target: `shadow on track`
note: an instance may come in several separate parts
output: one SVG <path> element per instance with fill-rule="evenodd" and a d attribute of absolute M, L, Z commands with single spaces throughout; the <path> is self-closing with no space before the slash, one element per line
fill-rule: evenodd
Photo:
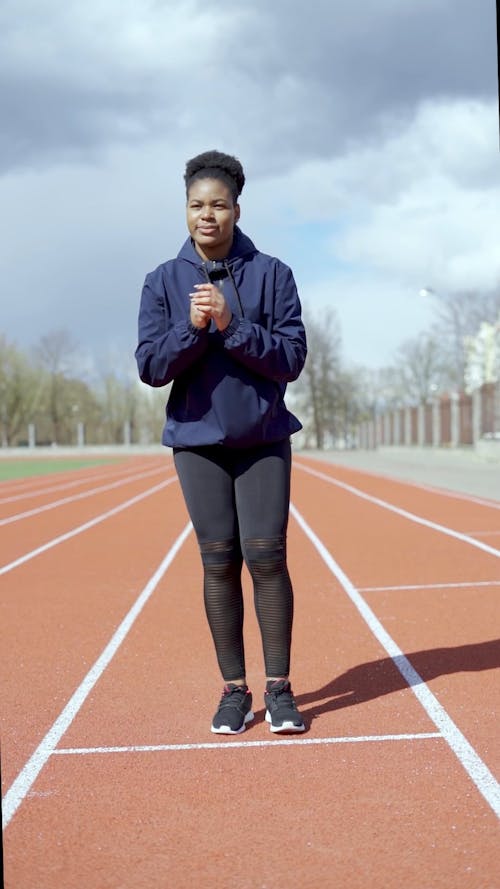
<path fill-rule="evenodd" d="M 390 656 L 382 659 L 361 664 L 351 668 L 322 687 L 312 692 L 295 695 L 307 728 L 311 721 L 323 713 L 357 705 L 409 687 Z M 480 643 L 412 652 L 405 655 L 408 660 L 424 682 L 443 675 L 462 672 L 489 670 L 500 667 L 500 638 Z M 305 709 L 308 705 L 312 705 L 309 710 Z"/>

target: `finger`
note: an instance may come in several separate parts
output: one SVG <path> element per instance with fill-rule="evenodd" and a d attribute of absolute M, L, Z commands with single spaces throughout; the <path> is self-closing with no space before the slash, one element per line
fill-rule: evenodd
<path fill-rule="evenodd" d="M 195 284 L 194 287 L 197 293 L 202 292 L 212 293 L 213 291 L 217 289 L 215 286 L 207 282 L 205 283 L 199 284 Z"/>

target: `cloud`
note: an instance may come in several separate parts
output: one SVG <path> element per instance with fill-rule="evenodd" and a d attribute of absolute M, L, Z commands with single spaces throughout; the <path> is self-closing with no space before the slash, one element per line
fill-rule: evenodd
<path fill-rule="evenodd" d="M 498 156 L 493 138 L 496 126 L 496 110 L 492 103 L 460 101 L 446 102 L 425 102 L 406 131 L 380 145 L 378 151 L 362 152 L 357 165 L 355 152 L 349 158 L 350 170 L 357 169 L 358 183 L 369 180 L 369 171 L 384 170 L 373 195 L 372 186 L 370 208 L 355 185 L 356 177 L 351 177 L 351 195 L 365 206 L 365 212 L 332 241 L 333 251 L 340 259 L 370 267 L 390 278 L 406 282 L 424 280 L 437 289 L 455 290 L 476 288 L 489 289 L 500 283 L 500 246 L 497 233 L 500 229 L 500 186 L 498 182 Z"/>
<path fill-rule="evenodd" d="M 266 219 L 266 237 L 272 238 L 273 228 L 277 253 L 286 254 L 290 230 L 313 231 L 314 237 L 295 242 L 296 253 L 288 249 L 289 260 L 296 269 L 304 300 L 319 311 L 335 309 L 342 328 L 345 355 L 358 362 L 372 364 L 388 363 L 402 341 L 431 325 L 434 301 L 417 297 L 419 290 L 426 285 L 441 293 L 475 289 L 486 290 L 500 287 L 500 187 L 498 177 L 497 104 L 485 101 L 428 99 L 418 107 L 414 116 L 406 125 L 401 122 L 376 142 L 358 142 L 347 153 L 321 161 L 310 159 L 288 174 L 260 181 L 255 187 L 262 203 L 266 191 L 275 197 Z M 283 208 L 287 208 L 286 224 L 279 226 Z"/>
<path fill-rule="evenodd" d="M 82 344 L 103 352 L 111 346 L 129 357 L 134 348 L 138 298 L 145 272 L 177 252 L 185 236 L 183 174 L 186 159 L 210 147 L 236 153 L 244 162 L 248 182 L 242 197 L 242 226 L 262 250 L 279 256 L 293 267 L 304 299 L 319 311 L 331 304 L 339 314 L 346 356 L 355 362 L 387 363 L 398 344 L 430 321 L 430 305 L 415 296 L 423 285 L 443 290 L 467 285 L 490 287 L 498 276 L 498 131 L 493 9 L 483 0 L 472 6 L 464 0 L 382 0 L 361 11 L 347 0 L 316 0 L 313 8 L 283 0 L 235 4 L 225 0 L 179 0 L 168 2 L 109 0 L 107 4 L 26 0 L 22 5 L 5 0 L 0 9 L 0 52 L 2 133 L 0 137 L 0 235 L 4 249 L 0 261 L 5 307 L 3 322 L 6 333 L 24 346 L 52 327 L 67 327 Z"/>
<path fill-rule="evenodd" d="M 311 10 L 300 3 L 255 1 L 250 6 L 222 0 L 171 0 L 167 2 L 110 0 L 106 3 L 50 0 L 27 0 L 22 5 L 5 0 L 0 16 L 0 69 L 3 85 L 0 100 L 3 136 L 0 145 L 0 169 L 55 163 L 65 160 L 99 159 L 109 146 L 139 143 L 155 138 L 202 143 L 204 133 L 216 133 L 221 141 L 232 143 L 235 133 L 243 135 L 247 161 L 257 173 L 291 167 L 307 156 L 324 159 L 347 149 L 351 141 L 375 135 L 399 117 L 407 118 L 426 95 L 493 96 L 495 89 L 494 47 L 485 52 L 494 32 L 494 12 L 485 0 L 480 0 L 473 6 L 464 0 L 384 0 L 359 9 L 347 0 L 316 0 Z"/>
<path fill-rule="evenodd" d="M 220 78 L 215 51 L 221 31 L 230 42 L 235 30 L 245 18 L 245 11 L 200 4 L 187 0 L 167 3 L 110 1 L 103 5 L 93 2 L 83 4 L 70 0 L 62 6 L 57 0 L 23 3 L 21 18 L 18 4 L 7 3 L 2 11 L 0 52 L 3 86 L 0 110 L 5 127 L 0 148 L 2 166 L 6 169 L 27 164 L 40 165 L 65 160 L 93 159 L 109 146 L 146 140 L 157 135 L 180 135 L 186 128 L 198 126 L 191 97 L 197 89 L 215 86 Z"/>

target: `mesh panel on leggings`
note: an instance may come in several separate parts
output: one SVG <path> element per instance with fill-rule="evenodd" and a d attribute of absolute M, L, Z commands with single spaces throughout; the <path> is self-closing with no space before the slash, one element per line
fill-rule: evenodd
<path fill-rule="evenodd" d="M 215 647 L 218 663 L 223 677 L 226 682 L 245 677 L 245 661 L 243 637 L 243 622 L 244 612 L 241 579 L 242 557 L 239 545 L 233 540 L 200 543 L 200 549 L 204 570 L 204 599 L 206 612 Z"/>
<path fill-rule="evenodd" d="M 286 562 L 285 538 L 281 536 L 267 539 L 245 539 L 244 544 L 245 557 L 253 582 L 255 607 L 262 638 L 266 675 L 273 677 L 288 676 L 290 664 L 290 652 L 293 615 L 293 592 Z"/>

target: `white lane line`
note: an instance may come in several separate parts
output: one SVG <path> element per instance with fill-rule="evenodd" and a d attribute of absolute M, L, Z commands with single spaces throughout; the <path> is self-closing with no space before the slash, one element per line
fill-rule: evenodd
<path fill-rule="evenodd" d="M 464 500 L 468 502 L 489 507 L 496 510 L 500 510 L 500 502 L 497 500 L 485 498 L 463 492 L 453 491 L 447 488 L 443 488 L 413 481 L 406 478 L 400 477 L 377 471 L 364 469 L 358 467 L 327 461 L 323 461 L 319 460 L 318 462 L 340 469 L 347 469 L 354 472 L 359 472 L 377 479 L 383 479 L 428 492 L 435 493 L 439 495 L 454 499 Z M 301 465 L 296 463 L 294 458 L 294 465 Z"/>
<path fill-rule="evenodd" d="M 74 479 L 65 483 L 43 488 L 33 488 L 20 494 L 12 496 L 0 498 L 0 505 L 25 499 L 32 499 L 39 496 L 84 485 L 90 482 L 95 482 L 115 476 L 122 477 L 128 470 L 121 469 L 121 472 L 110 472 L 97 474 L 83 478 Z M 167 462 L 164 467 L 159 467 L 144 474 L 152 475 L 163 471 L 170 466 Z"/>
<path fill-rule="evenodd" d="M 485 764 L 414 668 L 408 659 L 389 634 L 347 576 L 333 558 L 328 550 L 292 503 L 290 509 L 296 521 L 310 540 L 329 569 L 339 582 L 367 624 L 371 631 L 390 657 L 429 717 L 436 726 L 468 774 L 478 790 L 496 814 L 500 817 L 500 785 Z"/>
<path fill-rule="evenodd" d="M 95 482 L 110 477 L 110 474 L 101 473 L 81 478 L 75 479 L 66 482 L 46 487 L 34 487 L 32 483 L 30 487 L 26 482 L 16 490 L 20 490 L 23 492 L 12 495 L 0 497 L 0 505 L 17 501 L 36 497 L 42 495 L 83 485 L 90 482 Z"/>
<path fill-rule="evenodd" d="M 446 526 L 433 522 L 401 508 L 397 507 L 390 503 L 381 499 L 370 495 L 348 484 L 342 482 L 324 473 L 319 472 L 299 463 L 294 463 L 296 467 L 320 479 L 336 486 L 351 493 L 360 498 L 394 513 L 415 523 L 424 526 L 448 536 L 466 543 L 500 559 L 500 550 L 492 547 L 465 534 L 456 531 Z"/>
<path fill-rule="evenodd" d="M 78 501 L 106 491 L 112 490 L 130 483 L 136 481 L 158 474 L 159 470 L 155 470 L 137 474 L 82 492 L 52 502 L 2 519 L 0 519 L 0 527 L 26 518 L 34 516 L 57 507 Z"/>
<path fill-rule="evenodd" d="M 396 734 L 383 735 L 312 738 L 299 737 L 276 740 L 257 740 L 251 741 L 180 744 L 150 745 L 140 745 L 121 747 L 68 748 L 60 748 L 52 750 L 52 755 L 85 755 L 119 753 L 167 752 L 198 750 L 227 749 L 254 747 L 273 747 L 287 745 L 299 746 L 310 745 L 330 745 L 334 744 L 407 741 L 434 739 L 442 739 L 442 735 L 438 732 L 430 733 Z"/>
<path fill-rule="evenodd" d="M 7 573 L 39 555 L 67 540 L 81 533 L 115 515 L 166 487 L 178 479 L 175 476 L 120 504 L 112 509 L 61 535 L 53 539 L 0 568 L 0 576 Z"/>
<path fill-rule="evenodd" d="M 407 585 L 385 586 L 363 587 L 358 587 L 358 592 L 362 593 L 367 592 L 372 592 L 421 590 L 444 589 L 467 588 L 475 589 L 479 587 L 495 587 L 500 586 L 500 580 L 494 581 L 480 581 L 440 583 Z"/>
<path fill-rule="evenodd" d="M 6 827 L 31 788 L 41 770 L 47 762 L 60 740 L 71 724 L 91 691 L 109 664 L 189 534 L 193 526 L 189 522 L 174 543 L 115 632 L 107 645 L 72 696 L 35 751 L 16 778 L 4 797 L 2 805 L 3 815 L 3 827 Z"/>

